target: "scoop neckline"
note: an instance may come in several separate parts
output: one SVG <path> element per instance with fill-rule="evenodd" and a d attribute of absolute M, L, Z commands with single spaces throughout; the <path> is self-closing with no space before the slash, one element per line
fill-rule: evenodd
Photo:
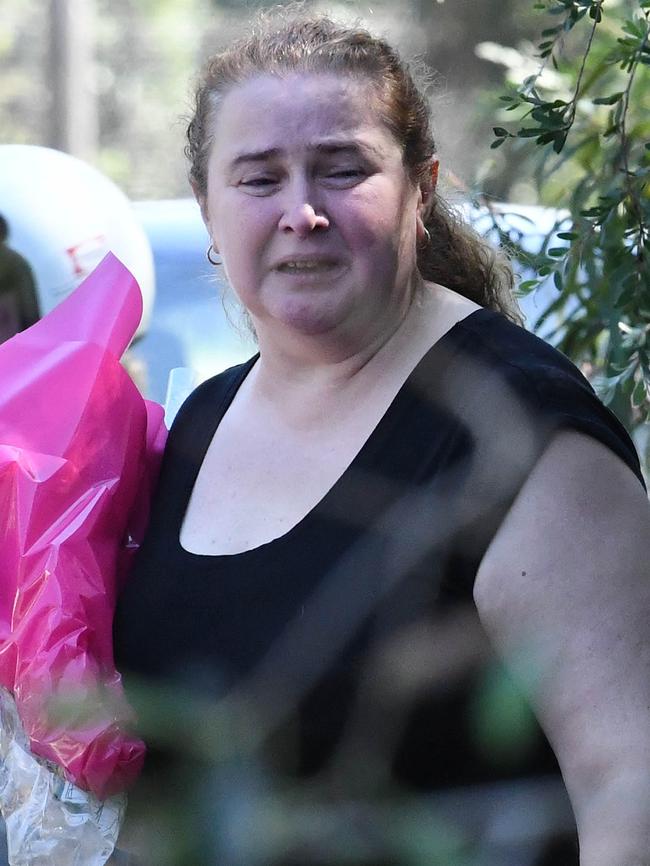
<path fill-rule="evenodd" d="M 438 339 L 430 346 L 414 366 L 402 384 L 379 420 L 348 465 L 313 507 L 298 521 L 283 534 L 254 547 L 233 553 L 197 553 L 184 548 L 180 540 L 180 532 L 201 467 L 219 424 L 234 399 L 237 392 L 259 358 L 259 352 L 242 364 L 238 374 L 226 391 L 215 412 L 214 423 L 210 424 L 197 459 L 193 463 L 188 483 L 184 488 L 189 491 L 178 510 L 175 531 L 176 546 L 181 553 L 196 562 L 239 561 L 243 558 L 252 560 L 267 553 L 271 547 L 278 548 L 292 541 L 316 515 L 342 484 L 344 479 L 361 459 L 378 450 L 389 429 L 410 384 L 420 369 L 442 350 L 471 321 L 500 314 L 489 308 L 481 307 L 455 323 Z M 447 364 L 453 360 L 450 353 L 446 360 Z"/>

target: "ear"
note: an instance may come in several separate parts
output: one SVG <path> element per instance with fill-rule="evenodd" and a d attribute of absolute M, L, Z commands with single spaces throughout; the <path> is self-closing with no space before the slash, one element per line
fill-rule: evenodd
<path fill-rule="evenodd" d="M 430 178 L 431 176 L 431 193 L 434 194 L 437 187 L 439 171 L 439 160 L 436 159 L 432 160 Z"/>
<path fill-rule="evenodd" d="M 424 221 L 431 208 L 431 204 L 437 185 L 438 180 L 439 164 L 439 160 L 432 160 L 431 166 L 428 174 L 419 185 L 418 191 L 417 214 L 417 234 L 419 241 L 425 237 L 425 226 Z"/>
<path fill-rule="evenodd" d="M 418 204 L 422 211 L 427 209 L 430 204 L 432 196 L 434 195 L 437 187 L 439 170 L 439 160 L 432 160 L 428 174 L 420 184 L 419 189 L 419 195 Z"/>

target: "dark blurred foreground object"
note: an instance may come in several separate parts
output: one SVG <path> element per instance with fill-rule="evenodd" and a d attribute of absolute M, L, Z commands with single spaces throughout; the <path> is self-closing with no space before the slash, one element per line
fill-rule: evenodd
<path fill-rule="evenodd" d="M 34 277 L 26 258 L 8 245 L 9 226 L 5 217 L 0 214 L 0 342 L 3 342 L 36 322 L 40 317 Z"/>

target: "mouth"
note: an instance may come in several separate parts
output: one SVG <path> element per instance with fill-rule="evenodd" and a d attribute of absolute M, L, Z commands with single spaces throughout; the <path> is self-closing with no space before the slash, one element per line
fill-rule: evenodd
<path fill-rule="evenodd" d="M 322 275 L 340 269 L 341 263 L 332 259 L 324 259 L 315 258 L 311 259 L 288 259 L 278 264 L 275 269 L 280 273 L 299 276 L 312 275 Z"/>
<path fill-rule="evenodd" d="M 283 262 L 275 268 L 278 273 L 290 277 L 294 280 L 304 282 L 317 282 L 325 277 L 330 277 L 339 273 L 344 266 L 339 262 L 329 261 L 324 261 L 296 262 Z"/>

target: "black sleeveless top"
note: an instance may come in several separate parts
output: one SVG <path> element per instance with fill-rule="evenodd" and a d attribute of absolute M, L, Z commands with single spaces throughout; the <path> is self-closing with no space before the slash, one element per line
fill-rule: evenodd
<path fill-rule="evenodd" d="M 515 496 L 555 430 L 568 427 L 597 438 L 619 456 L 643 482 L 635 449 L 619 420 L 599 402 L 587 381 L 563 355 L 493 311 L 482 308 L 454 326 L 419 362 L 348 469 L 311 512 L 282 537 L 240 554 L 211 556 L 188 553 L 179 544 L 179 532 L 196 476 L 215 430 L 256 358 L 206 381 L 186 400 L 171 429 L 148 532 L 118 607 L 114 637 L 118 669 L 162 681 L 174 680 L 192 693 L 226 701 L 235 714 L 228 736 L 259 738 L 258 758 L 274 777 L 293 780 L 341 771 L 340 785 L 360 786 L 365 777 L 375 793 L 386 784 L 409 790 L 429 790 L 554 770 L 551 751 L 536 726 L 526 728 L 521 741 L 495 747 L 489 712 L 483 712 L 495 661 L 483 643 L 471 596 L 477 566 Z"/>

